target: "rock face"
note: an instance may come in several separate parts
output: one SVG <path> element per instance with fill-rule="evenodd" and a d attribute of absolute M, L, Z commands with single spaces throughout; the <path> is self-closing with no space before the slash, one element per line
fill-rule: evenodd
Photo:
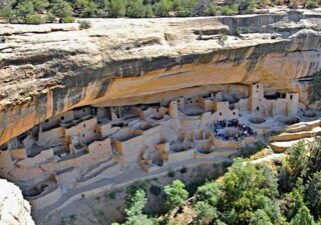
<path fill-rule="evenodd" d="M 300 102 L 307 105 L 307 85 L 299 82 L 301 78 L 308 77 L 320 70 L 321 35 L 319 28 L 321 24 L 320 15 L 309 11 L 293 11 L 266 15 L 255 15 L 228 17 L 149 19 L 90 19 L 92 26 L 89 30 L 78 30 L 78 24 L 50 25 L 41 25 L 37 26 L 0 24 L 0 144 L 5 143 L 12 138 L 53 116 L 78 106 L 91 105 L 95 106 L 126 105 L 156 102 L 168 97 L 178 96 L 188 91 L 221 85 L 262 83 L 267 91 L 300 92 Z"/>
<path fill-rule="evenodd" d="M 0 179 L 0 225 L 33 225 L 35 224 L 30 215 L 31 208 L 28 202 L 24 200 L 21 191 L 18 187 L 13 184 L 8 182 L 5 180 Z"/>

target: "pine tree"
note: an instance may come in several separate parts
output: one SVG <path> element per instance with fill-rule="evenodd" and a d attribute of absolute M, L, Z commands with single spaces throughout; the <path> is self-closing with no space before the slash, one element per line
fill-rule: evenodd
<path fill-rule="evenodd" d="M 254 215 L 250 221 L 249 225 L 273 225 L 270 218 L 269 217 L 266 212 L 260 209 L 259 209 L 255 211 Z"/>
<path fill-rule="evenodd" d="M 188 192 L 186 191 L 184 183 L 183 184 L 180 180 L 176 180 L 172 182 L 172 184 L 165 186 L 164 191 L 166 195 L 166 201 L 168 206 L 170 210 L 176 208 L 174 207 L 179 207 L 183 205 L 184 201 L 186 200 L 188 196 Z"/>
<path fill-rule="evenodd" d="M 313 217 L 310 213 L 309 209 L 305 206 L 301 208 L 300 208 L 298 212 L 295 217 L 291 220 L 290 225 L 314 225 L 316 224 Z"/>

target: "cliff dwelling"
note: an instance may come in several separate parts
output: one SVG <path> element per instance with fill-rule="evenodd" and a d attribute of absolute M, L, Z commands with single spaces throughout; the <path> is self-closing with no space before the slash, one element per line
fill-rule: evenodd
<path fill-rule="evenodd" d="M 104 216 L 111 222 L 123 219 L 123 213 L 112 203 L 125 201 L 126 188 L 135 182 L 156 179 L 162 196 L 164 187 L 170 179 L 193 178 L 215 174 L 215 179 L 224 173 L 225 163 L 230 163 L 246 150 L 262 147 L 267 158 L 271 157 L 277 161 L 292 146 L 302 140 L 308 144 L 321 134 L 321 93 L 313 103 L 310 96 L 318 88 L 312 87 L 315 76 L 321 72 L 321 10 L 316 10 L 279 8 L 269 13 L 246 15 L 182 18 L 101 19 L 97 18 L 78 20 L 92 23 L 90 27 L 81 30 L 78 23 L 29 25 L 0 23 L 0 177 L 16 184 L 30 203 L 34 219 L 40 224 L 60 224 L 45 222 L 56 215 L 78 207 L 76 203 L 87 201 L 83 195 L 96 204 L 107 207 L 120 217 Z M 113 199 L 104 196 L 107 192 L 122 189 L 119 199 Z M 176 177 L 170 177 L 169 172 L 176 172 Z M 214 167 L 214 163 L 220 163 L 221 168 Z M 97 207 L 96 212 L 106 209 Z M 145 192 L 150 195 L 150 188 Z"/>
<path fill-rule="evenodd" d="M 22 188 L 24 194 L 35 208 L 41 208 L 50 205 L 59 200 L 62 195 L 70 190 L 116 176 L 120 176 L 128 170 L 142 170 L 146 172 L 155 171 L 168 163 L 183 162 L 194 158 L 217 157 L 223 152 L 227 150 L 239 151 L 242 147 L 254 144 L 259 140 L 263 142 L 267 141 L 269 132 L 285 126 L 284 121 L 295 117 L 299 122 L 303 116 L 299 108 L 299 93 L 276 93 L 272 95 L 265 95 L 263 84 L 255 83 L 231 92 L 217 90 L 209 91 L 201 95 L 185 97 L 181 96 L 176 97 L 151 104 L 97 107 L 88 106 L 74 109 L 50 118 L 1 146 L 0 157 L 0 176 L 16 183 Z"/>

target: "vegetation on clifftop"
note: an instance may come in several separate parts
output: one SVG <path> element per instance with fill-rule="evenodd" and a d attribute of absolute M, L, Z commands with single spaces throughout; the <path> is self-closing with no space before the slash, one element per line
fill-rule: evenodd
<path fill-rule="evenodd" d="M 257 9 L 261 9 L 269 6 L 280 5 L 287 5 L 293 8 L 303 7 L 308 8 L 312 8 L 320 6 L 320 2 L 316 0 L 228 0 L 221 2 L 214 0 L 4 0 L 0 5 L 0 16 L 6 21 L 12 23 L 18 23 L 37 24 L 49 22 L 59 22 L 64 23 L 73 22 L 74 17 L 92 18 L 97 17 L 109 17 L 116 18 L 121 17 L 140 18 L 176 16 L 181 17 L 203 16 L 224 15 L 231 15 L 249 13 L 253 13 Z"/>
<path fill-rule="evenodd" d="M 145 215 L 143 208 L 147 201 L 144 190 L 137 191 L 133 198 L 128 210 L 126 210 L 127 218 L 123 224 L 128 225 L 140 224 L 132 221 L 144 221 L 144 224 L 158 225 L 165 224 L 179 224 L 202 225 L 212 224 L 217 225 L 270 225 L 274 224 L 281 225 L 314 225 L 321 224 L 321 139 L 308 146 L 303 142 L 300 142 L 293 146 L 283 161 L 275 163 L 255 164 L 242 159 L 237 159 L 224 176 L 216 181 L 209 181 L 197 188 L 197 191 L 189 196 L 182 181 L 177 180 L 164 188 L 164 193 L 167 210 L 163 215 Z"/>

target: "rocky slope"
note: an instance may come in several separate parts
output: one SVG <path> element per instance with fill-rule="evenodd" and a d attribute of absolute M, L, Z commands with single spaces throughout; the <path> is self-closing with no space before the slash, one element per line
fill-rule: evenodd
<path fill-rule="evenodd" d="M 200 91 L 204 88 L 229 84 L 247 84 L 255 82 L 262 82 L 267 90 L 275 91 L 279 90 L 300 92 L 301 102 L 307 104 L 306 93 L 308 89 L 304 82 L 299 82 L 300 78 L 308 77 L 321 69 L 320 59 L 321 47 L 321 13 L 309 11 L 293 11 L 262 15 L 253 15 L 229 17 L 145 19 L 90 19 L 92 26 L 89 30 L 78 30 L 78 24 L 60 24 L 34 26 L 30 25 L 16 25 L 0 24 L 0 145 L 50 117 L 75 107 L 86 105 L 102 106 L 107 105 L 125 105 L 141 103 L 155 102 L 170 96 L 185 94 L 191 90 Z"/>
<path fill-rule="evenodd" d="M 18 187 L 13 184 L 8 182 L 5 180 L 0 179 L 0 225 L 33 225 L 35 224 L 30 215 L 31 208 L 28 202 L 24 200 L 21 191 Z"/>

